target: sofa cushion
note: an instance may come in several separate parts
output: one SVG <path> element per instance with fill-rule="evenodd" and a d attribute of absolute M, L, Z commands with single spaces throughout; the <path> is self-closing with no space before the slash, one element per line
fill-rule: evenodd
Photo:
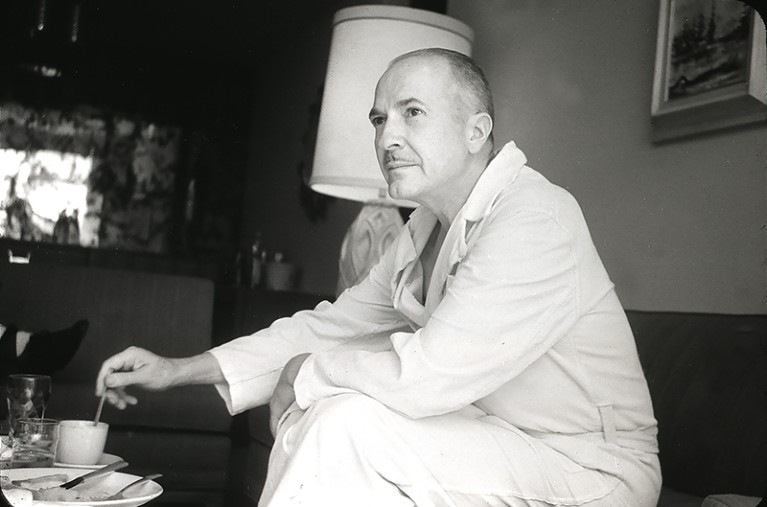
<path fill-rule="evenodd" d="M 657 505 L 657 507 L 700 507 L 703 500 L 701 497 L 685 493 L 663 486 L 660 495 Z"/>
<path fill-rule="evenodd" d="M 701 507 L 756 507 L 762 499 L 760 498 L 726 494 L 728 495 L 711 495 L 705 498 Z"/>
<path fill-rule="evenodd" d="M 641 361 L 647 378 L 659 427 L 659 454 L 665 486 L 701 497 L 724 492 L 759 497 L 767 488 L 767 316 L 729 315 L 627 311 L 634 332 Z"/>

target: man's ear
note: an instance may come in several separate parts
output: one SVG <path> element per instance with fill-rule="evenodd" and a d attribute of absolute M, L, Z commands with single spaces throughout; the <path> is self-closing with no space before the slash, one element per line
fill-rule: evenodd
<path fill-rule="evenodd" d="M 472 153 L 478 153 L 484 146 L 491 134 L 493 127 L 493 121 L 489 114 L 481 112 L 482 113 L 476 113 L 470 117 L 467 125 L 468 129 L 468 133 L 469 151 Z"/>

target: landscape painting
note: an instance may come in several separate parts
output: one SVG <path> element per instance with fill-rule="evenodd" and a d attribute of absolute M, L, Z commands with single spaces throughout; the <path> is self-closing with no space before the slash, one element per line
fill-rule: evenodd
<path fill-rule="evenodd" d="M 767 112 L 767 73 L 764 23 L 751 6 L 739 0 L 659 0 L 660 4 L 651 111 L 651 135 L 654 142 L 664 142 L 704 133 L 711 133 L 762 123 Z"/>
<path fill-rule="evenodd" d="M 747 81 L 749 68 L 751 20 L 753 12 L 746 4 L 737 0 L 674 0 L 671 5 L 669 48 L 670 54 L 667 63 L 666 96 L 669 101 L 709 92 Z"/>

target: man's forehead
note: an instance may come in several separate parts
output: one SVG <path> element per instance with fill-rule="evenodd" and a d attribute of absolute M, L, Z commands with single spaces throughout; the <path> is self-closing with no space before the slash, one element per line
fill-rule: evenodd
<path fill-rule="evenodd" d="M 443 59 L 426 56 L 412 56 L 396 62 L 390 66 L 380 79 L 376 88 L 376 100 L 385 98 L 396 100 L 398 94 L 412 95 L 416 98 L 427 98 L 434 95 L 449 92 L 455 83 L 451 76 L 449 66 Z"/>
<path fill-rule="evenodd" d="M 401 77 L 402 76 L 414 76 L 419 74 L 438 75 L 445 75 L 449 74 L 450 66 L 448 61 L 442 57 L 435 55 L 415 55 L 405 57 L 392 63 L 383 75 L 381 79 L 391 76 Z"/>

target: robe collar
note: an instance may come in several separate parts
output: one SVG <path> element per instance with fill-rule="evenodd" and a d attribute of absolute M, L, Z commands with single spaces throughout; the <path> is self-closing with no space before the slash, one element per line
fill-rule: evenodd
<path fill-rule="evenodd" d="M 417 329 L 424 326 L 442 299 L 447 279 L 466 255 L 468 242 L 475 224 L 488 216 L 498 195 L 515 180 L 528 159 L 512 140 L 500 150 L 486 167 L 466 201 L 451 224 L 435 263 L 427 294 L 427 299 L 423 304 L 423 271 L 419 258 L 438 220 L 435 214 L 422 205 L 412 213 L 406 225 L 409 234 L 401 234 L 398 241 L 394 243 L 396 272 L 392 280 L 392 297 L 394 306 L 411 322 L 411 327 Z"/>

